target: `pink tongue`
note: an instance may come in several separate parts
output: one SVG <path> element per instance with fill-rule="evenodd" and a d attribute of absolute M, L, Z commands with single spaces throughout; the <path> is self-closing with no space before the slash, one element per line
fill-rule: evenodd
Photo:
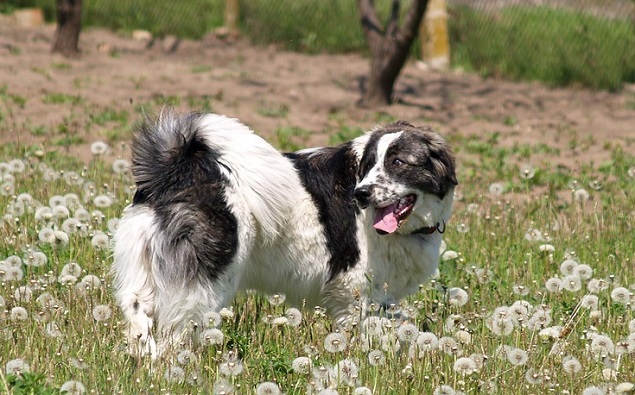
<path fill-rule="evenodd" d="M 383 231 L 387 233 L 392 233 L 396 231 L 398 227 L 398 220 L 394 212 L 396 208 L 396 204 L 392 204 L 388 206 L 380 209 L 376 209 L 373 228 Z"/>

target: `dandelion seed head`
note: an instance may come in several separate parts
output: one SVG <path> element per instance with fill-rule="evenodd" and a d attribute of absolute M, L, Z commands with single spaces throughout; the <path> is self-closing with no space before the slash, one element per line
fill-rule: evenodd
<path fill-rule="evenodd" d="M 459 346 L 455 339 L 451 337 L 443 337 L 439 339 L 438 343 L 438 347 L 439 349 L 447 354 L 452 355 L 457 355 L 460 351 Z"/>
<path fill-rule="evenodd" d="M 20 358 L 16 359 L 10 360 L 6 363 L 5 367 L 5 371 L 7 375 L 19 375 L 26 372 L 30 372 L 30 368 L 29 364 Z"/>
<path fill-rule="evenodd" d="M 219 365 L 219 371 L 222 375 L 227 376 L 237 376 L 243 373 L 244 367 L 240 360 L 230 360 L 224 362 Z"/>
<path fill-rule="evenodd" d="M 80 208 L 74 211 L 74 218 L 83 223 L 87 223 L 91 221 L 91 216 L 89 212 L 85 209 L 84 208 Z"/>
<path fill-rule="evenodd" d="M 580 304 L 581 307 L 591 310 L 596 310 L 598 309 L 599 301 L 598 296 L 591 294 L 587 294 L 581 299 Z"/>
<path fill-rule="evenodd" d="M 468 233 L 470 229 L 469 225 L 468 225 L 464 223 L 460 223 L 458 224 L 457 224 L 456 228 L 459 233 Z"/>
<path fill-rule="evenodd" d="M 471 344 L 472 340 L 472 336 L 468 331 L 464 330 L 460 330 L 456 332 L 455 333 L 453 337 L 457 340 L 458 343 L 465 345 Z"/>
<path fill-rule="evenodd" d="M 529 294 L 529 288 L 523 285 L 518 284 L 514 284 L 512 287 L 512 292 L 517 295 L 521 296 L 525 296 Z"/>
<path fill-rule="evenodd" d="M 586 280 L 591 279 L 591 278 L 593 274 L 593 270 L 589 265 L 585 264 L 578 264 L 573 270 L 573 275 L 577 275 L 580 279 Z"/>
<path fill-rule="evenodd" d="M 607 289 L 608 289 L 608 283 L 606 280 L 602 279 L 590 279 L 588 283 L 587 284 L 587 290 L 591 293 L 597 294 L 598 293 Z"/>
<path fill-rule="evenodd" d="M 105 208 L 110 207 L 113 203 L 113 201 L 111 197 L 107 195 L 99 195 L 94 197 L 93 202 L 94 205 L 99 208 Z"/>
<path fill-rule="evenodd" d="M 127 172 L 130 168 L 130 164 L 127 160 L 123 159 L 118 159 L 113 162 L 112 167 L 114 173 L 118 174 L 122 174 Z"/>
<path fill-rule="evenodd" d="M 434 333 L 430 332 L 420 332 L 416 340 L 416 343 L 419 350 L 423 352 L 429 352 L 438 349 L 439 345 L 439 339 Z"/>
<path fill-rule="evenodd" d="M 571 376 L 576 375 L 581 372 L 581 371 L 583 367 L 582 365 L 578 359 L 572 356 L 568 356 L 563 358 L 562 366 L 564 371 Z"/>
<path fill-rule="evenodd" d="M 417 326 L 411 323 L 402 323 L 397 329 L 397 335 L 400 341 L 407 343 L 415 341 L 419 334 L 419 330 L 418 330 Z"/>
<path fill-rule="evenodd" d="M 285 295 L 281 293 L 276 293 L 278 294 L 267 295 L 267 299 L 272 306 L 277 306 L 283 304 L 286 299 L 286 295 Z"/>
<path fill-rule="evenodd" d="M 362 387 L 358 387 L 353 390 L 353 395 L 372 395 L 372 392 L 370 388 L 363 386 Z"/>
<path fill-rule="evenodd" d="M 565 259 L 560 265 L 559 269 L 560 269 L 561 274 L 565 276 L 574 274 L 574 270 L 579 264 L 576 260 L 572 259 Z"/>
<path fill-rule="evenodd" d="M 450 386 L 448 385 L 441 385 L 437 387 L 433 390 L 433 395 L 456 395 L 456 391 Z"/>
<path fill-rule="evenodd" d="M 533 385 L 537 385 L 542 384 L 542 383 L 544 379 L 544 375 L 532 368 L 531 368 L 526 371 L 524 376 L 527 383 Z"/>
<path fill-rule="evenodd" d="M 502 183 L 494 182 L 496 183 L 492 183 L 489 187 L 489 193 L 495 196 L 501 196 L 504 192 L 504 187 Z"/>
<path fill-rule="evenodd" d="M 200 336 L 201 340 L 201 344 L 205 346 L 220 345 L 224 344 L 224 335 L 222 331 L 216 328 L 210 328 L 203 331 Z"/>
<path fill-rule="evenodd" d="M 63 285 L 75 285 L 73 284 L 77 283 L 77 277 L 74 276 L 69 274 L 65 274 L 67 275 L 60 275 L 57 280 L 58 282 L 59 283 Z"/>
<path fill-rule="evenodd" d="M 335 332 L 330 334 L 326 336 L 324 343 L 324 348 L 327 352 L 332 353 L 343 352 L 347 347 L 347 342 L 345 337 L 342 333 Z"/>
<path fill-rule="evenodd" d="M 25 257 L 24 258 L 24 262 L 26 266 L 39 267 L 45 265 L 48 261 L 47 255 L 40 251 L 29 251 Z"/>
<path fill-rule="evenodd" d="M 563 283 L 561 279 L 557 277 L 553 277 L 548 279 L 545 283 L 545 287 L 548 292 L 553 293 L 558 293 L 562 291 L 563 287 Z"/>
<path fill-rule="evenodd" d="M 218 312 L 212 311 L 210 311 L 203 314 L 203 320 L 202 320 L 204 325 L 209 328 L 214 328 L 219 327 L 222 323 L 222 318 Z"/>
<path fill-rule="evenodd" d="M 615 347 L 614 343 L 608 336 L 604 335 L 596 335 L 591 342 L 590 348 L 592 353 L 596 355 L 602 356 L 607 355 L 611 355 L 614 353 Z"/>
<path fill-rule="evenodd" d="M 7 196 L 12 196 L 15 192 L 14 182 L 7 181 L 1 184 L 0 185 L 0 195 Z"/>
<path fill-rule="evenodd" d="M 179 352 L 176 357 L 177 361 L 180 365 L 188 365 L 196 361 L 196 356 L 192 351 L 185 349 Z"/>
<path fill-rule="evenodd" d="M 23 321 L 27 320 L 29 315 L 28 314 L 27 310 L 23 307 L 19 306 L 16 306 L 11 309 L 10 313 L 10 317 L 12 321 Z"/>
<path fill-rule="evenodd" d="M 114 234 L 119 228 L 121 220 L 118 218 L 110 218 L 107 223 L 107 227 L 109 231 L 110 232 Z"/>
<path fill-rule="evenodd" d="M 45 333 L 47 337 L 54 338 L 59 338 L 63 337 L 63 333 L 56 322 L 50 322 L 45 325 Z"/>
<path fill-rule="evenodd" d="M 91 153 L 96 156 L 106 154 L 109 150 L 109 145 L 102 141 L 96 141 L 91 144 L 90 150 L 91 148 Z"/>
<path fill-rule="evenodd" d="M 60 387 L 60 391 L 63 393 L 70 395 L 81 395 L 85 393 L 86 391 L 85 387 L 81 382 L 73 380 L 71 380 L 64 382 Z"/>
<path fill-rule="evenodd" d="M 313 364 L 311 359 L 307 357 L 298 357 L 293 360 L 291 365 L 292 369 L 295 373 L 302 374 L 308 374 L 312 371 Z"/>
<path fill-rule="evenodd" d="M 501 336 L 505 336 L 509 335 L 513 332 L 514 328 L 514 323 L 511 317 L 507 316 L 503 317 L 498 317 L 492 316 L 487 320 L 490 325 L 489 329 L 491 330 L 494 335 Z"/>
<path fill-rule="evenodd" d="M 619 304 L 623 304 L 624 305 L 630 302 L 633 297 L 633 293 L 631 293 L 631 291 L 624 287 L 617 287 L 612 290 L 611 295 L 611 299 L 615 302 Z"/>
<path fill-rule="evenodd" d="M 60 274 L 63 275 L 71 275 L 76 277 L 80 276 L 82 272 L 82 268 L 81 267 L 78 263 L 74 262 L 69 262 L 63 266 L 61 271 Z"/>
<path fill-rule="evenodd" d="M 302 322 L 302 314 L 300 310 L 296 308 L 290 308 L 285 311 L 285 316 L 288 320 L 288 325 L 292 327 L 298 327 Z"/>
<path fill-rule="evenodd" d="M 256 388 L 256 394 L 259 395 L 279 395 L 282 393 L 280 389 L 276 383 L 272 382 L 264 382 L 259 384 Z"/>
<path fill-rule="evenodd" d="M 109 242 L 110 242 L 109 238 L 106 234 L 102 233 L 97 233 L 92 237 L 91 242 L 92 245 L 95 249 L 100 250 L 107 250 L 110 246 Z"/>
<path fill-rule="evenodd" d="M 21 286 L 17 288 L 16 288 L 13 295 L 15 300 L 19 302 L 27 302 L 31 300 L 33 295 L 33 291 L 31 287 L 27 286 Z"/>
<path fill-rule="evenodd" d="M 6 267 L 2 267 L 0 264 L 0 280 L 8 282 L 14 282 L 21 281 L 24 277 L 24 273 L 20 267 L 14 267 L 10 266 Z"/>
<path fill-rule="evenodd" d="M 529 228 L 525 234 L 525 240 L 532 242 L 540 242 L 545 240 L 543 233 L 540 230 L 532 228 L 530 230 Z"/>
<path fill-rule="evenodd" d="M 338 378 L 340 382 L 350 386 L 355 386 L 359 373 L 359 369 L 356 363 L 351 359 L 347 358 L 339 361 L 336 365 L 334 371 L 335 369 L 337 380 Z"/>
<path fill-rule="evenodd" d="M 536 171 L 534 167 L 530 164 L 525 164 L 520 167 L 520 178 L 525 180 L 529 180 L 534 178 Z"/>
<path fill-rule="evenodd" d="M 373 366 L 381 366 L 385 364 L 386 360 L 386 358 L 384 352 L 380 350 L 374 349 L 375 350 L 371 350 L 368 354 L 368 360 L 370 365 Z"/>
<path fill-rule="evenodd" d="M 455 251 L 451 250 L 447 250 L 442 254 L 441 258 L 443 262 L 445 262 L 457 259 L 458 257 L 458 253 Z"/>
<path fill-rule="evenodd" d="M 55 232 L 50 228 L 46 227 L 41 229 L 38 233 L 38 239 L 43 243 L 51 244 L 55 243 L 56 239 Z"/>
<path fill-rule="evenodd" d="M 590 386 L 588 387 L 587 387 L 583 390 L 582 395 L 606 395 L 606 394 L 605 390 L 599 387 L 595 386 Z"/>
<path fill-rule="evenodd" d="M 506 353 L 507 357 L 507 359 L 512 365 L 516 366 L 520 366 L 525 365 L 528 360 L 528 353 L 524 350 L 517 348 L 513 348 Z"/>
<path fill-rule="evenodd" d="M 234 318 L 234 313 L 231 309 L 227 308 L 222 308 L 219 312 L 220 315 L 222 319 L 226 320 L 230 320 Z"/>
<path fill-rule="evenodd" d="M 185 379 L 185 371 L 180 366 L 174 365 L 170 365 L 166 370 L 164 374 L 164 378 L 169 382 L 174 383 L 182 383 Z"/>
<path fill-rule="evenodd" d="M 578 188 L 580 189 L 576 189 L 573 193 L 574 200 L 578 202 L 583 203 L 587 202 L 589 200 L 590 196 L 587 190 L 583 188 Z"/>
<path fill-rule="evenodd" d="M 20 159 L 14 159 L 8 162 L 8 170 L 12 173 L 21 173 L 25 171 L 26 167 L 26 165 L 24 161 Z"/>
<path fill-rule="evenodd" d="M 464 289 L 456 287 L 448 289 L 448 303 L 452 306 L 459 307 L 463 306 L 468 303 L 469 299 L 469 295 Z"/>
<path fill-rule="evenodd" d="M 624 382 L 615 386 L 615 392 L 618 394 L 627 394 L 632 393 L 635 388 L 635 384 L 628 382 Z"/>
<path fill-rule="evenodd" d="M 108 320 L 111 316 L 112 312 L 111 308 L 107 305 L 98 305 L 93 308 L 92 313 L 93 317 L 96 321 L 100 322 Z"/>
<path fill-rule="evenodd" d="M 575 292 L 579 291 L 582 287 L 582 283 L 581 279 L 577 275 L 573 274 L 565 276 L 562 280 L 562 285 L 563 289 L 568 291 L 571 292 Z"/>
<path fill-rule="evenodd" d="M 555 248 L 553 245 L 549 244 L 541 244 L 539 247 L 539 251 L 541 252 L 550 253 L 555 252 Z"/>
<path fill-rule="evenodd" d="M 224 378 L 220 378 L 214 382 L 212 391 L 214 395 L 227 395 L 234 394 L 235 389 L 231 382 Z"/>
<path fill-rule="evenodd" d="M 477 371 L 477 366 L 474 360 L 468 357 L 460 357 L 454 362 L 453 366 L 453 370 L 459 374 L 464 375 L 468 375 L 476 371 Z"/>

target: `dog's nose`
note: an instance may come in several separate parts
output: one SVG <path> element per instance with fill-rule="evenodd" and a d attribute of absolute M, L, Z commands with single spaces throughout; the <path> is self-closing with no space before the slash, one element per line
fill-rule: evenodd
<path fill-rule="evenodd" d="M 354 194 L 355 198 L 358 202 L 361 207 L 364 208 L 368 207 L 371 194 L 371 186 L 369 185 L 358 186 L 354 191 Z"/>

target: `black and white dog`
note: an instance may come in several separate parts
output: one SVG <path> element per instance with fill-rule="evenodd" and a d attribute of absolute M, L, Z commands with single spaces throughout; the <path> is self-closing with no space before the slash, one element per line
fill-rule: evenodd
<path fill-rule="evenodd" d="M 364 315 L 370 302 L 385 306 L 397 302 L 437 273 L 442 232 L 451 213 L 456 177 L 453 155 L 445 141 L 430 129 L 399 122 L 376 128 L 352 141 L 333 147 L 308 149 L 283 155 L 237 120 L 214 114 L 179 115 L 166 110 L 155 120 L 147 120 L 136 133 L 132 145 L 132 171 L 138 187 L 132 205 L 126 208 L 115 237 L 114 262 L 115 292 L 128 324 L 129 341 L 154 356 L 179 338 L 190 321 L 201 322 L 204 314 L 228 306 L 239 289 L 254 289 L 269 293 L 284 293 L 291 304 L 324 307 L 339 325 Z"/>

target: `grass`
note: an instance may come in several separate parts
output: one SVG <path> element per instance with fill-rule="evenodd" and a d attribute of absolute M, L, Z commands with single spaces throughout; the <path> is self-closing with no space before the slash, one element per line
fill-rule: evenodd
<path fill-rule="evenodd" d="M 611 154 L 609 162 L 568 169 L 553 166 L 550 160 L 575 147 L 555 149 L 544 142 L 503 147 L 496 132 L 465 136 L 454 134 L 448 137 L 459 159 L 459 179 L 454 214 L 445 231 L 446 250 L 440 258 L 440 277 L 425 285 L 400 305 L 417 332 L 426 327 L 445 347 L 424 351 L 405 335 L 410 326 L 383 318 L 377 336 L 360 325 L 342 330 L 347 344 L 342 351 L 328 352 L 324 341 L 336 330 L 322 310 L 307 306 L 297 327 L 280 318 L 294 312 L 274 298 L 256 294 L 241 294 L 217 325 L 224 337 L 220 344 L 185 351 L 176 359 L 161 360 L 149 368 L 150 362 L 126 355 L 121 316 L 111 292 L 109 270 L 112 260 L 108 245 L 124 207 L 131 202 L 134 190 L 130 173 L 99 154 L 84 162 L 51 149 L 49 141 L 43 146 L 3 145 L 0 149 L 0 215 L 0 392 L 52 394 L 79 382 L 90 393 L 219 393 L 219 386 L 232 387 L 236 394 L 250 394 L 264 381 L 274 381 L 286 394 L 304 394 L 320 381 L 340 394 L 368 393 L 359 387 L 366 387 L 374 394 L 437 394 L 444 385 L 467 394 L 590 393 L 592 385 L 617 394 L 618 384 L 635 382 L 635 299 L 633 200 L 635 193 L 635 157 L 619 146 L 603 145 Z M 279 127 L 271 140 L 279 149 L 292 150 L 305 146 L 309 130 Z M 91 125 L 105 122 L 124 135 L 123 125 L 131 115 L 107 107 L 90 119 Z M 331 142 L 335 144 L 358 135 L 362 130 L 342 126 L 332 132 Z M 19 359 L 28 364 L 29 373 L 10 375 L 5 369 Z M 237 354 L 243 371 L 232 377 L 225 362 Z M 312 373 L 300 373 L 294 364 L 300 356 L 311 359 Z M 65 130 L 66 145 L 77 144 L 73 130 Z M 568 258 L 578 263 L 575 277 L 570 267 L 560 267 Z M 353 378 L 333 368 L 344 365 L 356 372 Z M 39 266 L 32 263 L 38 254 L 47 260 Z M 599 347 L 605 335 L 614 346 Z M 391 115 L 383 112 L 375 117 L 390 121 Z M 156 101 L 162 103 L 180 98 L 160 97 Z M 83 104 L 70 102 L 64 104 L 80 109 Z M 618 298 L 624 286 L 626 301 Z M 53 207 L 66 204 L 68 211 Z"/>
<path fill-rule="evenodd" d="M 452 7 L 449 22 L 453 66 L 476 71 L 484 75 L 508 78 L 518 80 L 534 80 L 544 82 L 552 86 L 581 85 L 597 89 L 618 90 L 624 82 L 635 82 L 635 28 L 629 19 L 604 19 L 580 12 L 543 6 L 539 7 L 506 7 L 495 13 L 480 12 L 466 7 Z"/>

